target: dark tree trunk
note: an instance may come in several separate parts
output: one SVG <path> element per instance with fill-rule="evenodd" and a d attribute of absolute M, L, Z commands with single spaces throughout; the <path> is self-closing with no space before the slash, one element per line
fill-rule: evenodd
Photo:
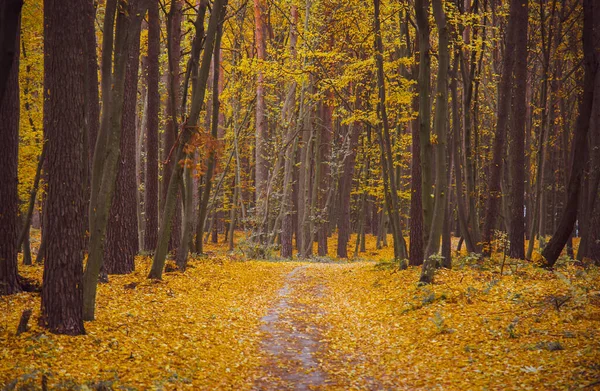
<path fill-rule="evenodd" d="M 197 253 L 203 253 L 203 240 L 205 225 L 207 219 L 209 200 L 211 193 L 214 172 L 217 164 L 217 150 L 208 146 L 207 170 L 203 177 L 204 183 L 200 197 L 195 247 Z M 222 34 L 222 26 L 219 26 L 215 39 L 215 49 L 213 55 L 213 79 L 212 102 L 211 135 L 211 145 L 216 147 L 218 140 L 219 118 L 220 103 L 219 98 L 220 51 L 220 47 Z M 178 256 L 178 265 L 185 269 L 185 261 Z"/>
<path fill-rule="evenodd" d="M 514 55 L 515 59 L 514 74 L 511 133 L 510 163 L 511 191 L 511 201 L 509 229 L 510 257 L 520 259 L 525 259 L 525 219 L 524 215 L 525 193 L 525 131 L 526 109 L 526 89 L 518 87 L 518 83 L 527 79 L 527 43 L 528 21 L 528 0 L 518 0 L 515 16 L 518 19 L 516 25 Z"/>
<path fill-rule="evenodd" d="M 423 231 L 423 213 L 421 191 L 422 193 L 421 164 L 420 158 L 421 154 L 419 124 L 418 119 L 411 123 L 412 147 L 411 174 L 411 195 L 410 218 L 410 245 L 409 264 L 412 266 L 419 266 L 423 264 L 424 254 Z"/>
<path fill-rule="evenodd" d="M 518 31 L 519 14 L 520 0 L 512 0 L 511 3 L 507 33 L 506 46 L 503 58 L 503 67 L 501 80 L 498 88 L 499 92 L 499 98 L 496 122 L 495 135 L 493 143 L 493 159 L 491 164 L 491 168 L 483 236 L 483 252 L 486 256 L 491 254 L 491 242 L 497 219 L 500 209 L 502 197 L 501 185 L 502 179 L 503 165 L 505 157 L 505 143 L 509 116 L 512 86 L 514 82 L 513 75 L 514 65 L 516 60 L 514 51 L 517 31 Z"/>
<path fill-rule="evenodd" d="M 596 79 L 600 74 L 598 70 L 600 59 L 600 45 L 596 37 L 600 28 L 600 9 L 593 0 L 584 0 L 583 9 L 584 18 L 583 31 L 584 75 L 583 94 L 579 106 L 579 113 L 575 127 L 572 145 L 571 162 L 571 168 L 567 190 L 567 201 L 563 210 L 557 229 L 544 249 L 542 253 L 544 260 L 543 266 L 549 268 L 553 267 L 571 234 L 577 218 L 582 179 L 585 163 L 582 157 L 586 156 L 588 148 L 587 140 L 593 108 L 594 96 L 600 94 L 596 89 Z M 596 127 L 592 132 L 599 132 Z"/>
<path fill-rule="evenodd" d="M 91 27 L 86 21 L 87 7 L 92 5 L 84 2 L 60 0 L 44 0 L 44 130 L 48 146 L 47 172 L 48 183 L 45 211 L 47 218 L 45 232 L 46 245 L 41 306 L 41 323 L 53 333 L 77 335 L 85 333 L 82 312 L 82 265 L 84 245 L 84 212 L 85 200 L 84 191 L 85 153 L 84 147 L 85 109 L 85 84 L 83 76 L 86 68 L 86 57 L 81 55 L 81 50 L 86 44 L 86 29 Z"/>
<path fill-rule="evenodd" d="M 9 90 L 9 81 L 13 74 L 11 72 L 13 65 L 18 67 L 19 47 L 19 35 L 21 8 L 23 4 L 23 0 L 4 0 L 0 5 L 0 107 L 6 92 Z"/>
<path fill-rule="evenodd" d="M 430 141 L 431 115 L 430 89 L 431 81 L 431 65 L 430 28 L 428 18 L 430 0 L 415 0 L 415 9 L 419 54 L 419 72 L 418 81 L 419 103 L 419 112 L 418 119 L 420 136 L 419 137 L 421 169 L 421 192 L 422 202 L 421 202 L 423 217 L 422 221 L 423 243 L 423 247 L 428 243 L 434 204 L 431 196 L 433 180 L 431 167 L 433 160 L 433 156 L 432 145 Z"/>
<path fill-rule="evenodd" d="M 0 25 L 1 33 L 4 39 L 0 42 L 2 53 L 1 74 L 4 91 L 0 91 L 4 96 L 0 96 L 0 295 L 17 293 L 21 291 L 17 273 L 17 238 L 20 223 L 18 217 L 18 172 L 19 118 L 20 112 L 19 89 L 19 26 L 20 10 L 22 2 L 16 1 L 5 1 L 0 6 Z M 5 58 L 7 52 L 12 54 Z M 8 60 L 7 65 L 4 59 Z"/>
<path fill-rule="evenodd" d="M 351 210 L 350 205 L 354 170 L 356 159 L 356 150 L 358 143 L 358 139 L 360 135 L 360 127 L 357 123 L 349 125 L 349 134 L 347 147 L 344 153 L 343 170 L 340 185 L 340 196 L 341 200 L 340 205 L 337 250 L 337 256 L 340 258 L 348 258 L 347 248 L 350 235 L 351 226 L 350 221 L 350 214 Z M 366 210 L 359 210 L 359 216 L 365 216 Z"/>
<path fill-rule="evenodd" d="M 178 164 L 175 154 L 176 145 L 175 144 L 178 132 L 177 125 L 174 121 L 172 113 L 175 109 L 176 113 L 181 104 L 181 82 L 180 71 L 181 49 L 181 26 L 182 14 L 180 1 L 173 2 L 174 7 L 171 11 L 171 35 L 169 35 L 171 63 L 173 68 L 171 76 L 167 78 L 167 92 L 168 96 L 165 113 L 166 121 L 163 143 L 163 162 L 167 162 L 163 167 L 160 212 L 164 212 L 164 203 L 167 197 L 167 191 L 174 165 Z M 179 247 L 181 236 L 182 205 L 180 200 L 181 195 L 177 188 L 177 200 L 172 220 L 172 227 L 169 243 L 169 249 L 176 249 Z M 174 90 L 175 96 L 171 96 Z"/>
<path fill-rule="evenodd" d="M 329 193 L 334 185 L 334 180 L 332 180 L 329 163 L 333 129 L 332 118 L 332 112 L 333 108 L 323 101 L 321 106 L 321 118 L 323 122 L 320 131 L 320 143 L 317 148 L 318 159 L 320 164 L 319 175 L 315 180 L 318 190 L 317 203 L 318 201 L 318 212 L 319 220 L 317 225 L 318 253 L 319 256 L 327 256 L 328 252 L 328 243 L 327 243 L 329 219 L 328 207 L 327 202 Z"/>
<path fill-rule="evenodd" d="M 132 32 L 134 36 L 126 66 L 122 121 L 121 122 L 120 156 L 117 166 L 117 174 L 115 192 L 113 197 L 107 229 L 104 265 L 104 269 L 107 274 L 129 274 L 135 269 L 134 258 L 139 249 L 137 220 L 136 173 L 135 155 L 136 151 L 136 115 L 140 41 L 140 30 Z"/>
<path fill-rule="evenodd" d="M 155 249 L 157 241 L 158 224 L 158 136 L 160 103 L 159 88 L 159 66 L 160 44 L 160 26 L 158 1 L 151 1 L 148 12 L 148 50 L 147 97 L 146 150 L 146 167 L 145 190 L 145 223 L 144 251 L 151 251 Z M 171 5 L 172 9 L 180 5 L 179 1 L 174 1 Z"/>
<path fill-rule="evenodd" d="M 120 147 L 127 67 L 130 52 L 139 38 L 141 20 L 147 9 L 147 0 L 128 1 L 120 0 L 118 8 L 114 2 L 108 1 L 106 10 L 102 60 L 103 110 L 100 130 L 95 147 L 92 174 L 89 211 L 90 221 L 89 253 L 83 280 L 83 297 L 84 319 L 93 320 L 95 316 L 95 305 L 98 277 L 104 262 L 106 232 L 110 214 L 110 209 L 116 185 L 121 151 Z M 112 43 L 113 17 L 115 8 L 117 13 L 114 41 L 114 68 L 112 59 L 113 47 Z"/>

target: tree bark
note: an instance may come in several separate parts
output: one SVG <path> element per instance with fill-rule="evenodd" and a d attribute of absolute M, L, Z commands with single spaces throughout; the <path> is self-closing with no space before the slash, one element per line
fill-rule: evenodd
<path fill-rule="evenodd" d="M 85 204 L 84 155 L 89 152 L 84 149 L 85 109 L 85 83 L 83 77 L 86 67 L 86 57 L 81 55 L 81 48 L 85 48 L 85 29 L 93 27 L 86 22 L 86 7 L 92 7 L 91 3 L 60 0 L 44 0 L 44 130 L 48 145 L 47 174 L 47 193 L 45 212 L 47 217 L 44 234 L 46 242 L 42 292 L 40 323 L 54 333 L 76 335 L 85 333 L 82 312 L 82 267 L 84 244 L 84 221 L 83 216 Z"/>
<path fill-rule="evenodd" d="M 104 271 L 108 274 L 127 274 L 133 272 L 135 265 L 134 259 L 139 249 L 137 217 L 137 199 L 135 153 L 136 155 L 136 129 L 138 78 L 141 23 L 135 31 L 131 31 L 133 38 L 126 65 L 122 117 L 121 121 L 120 156 L 117 166 L 116 183 L 107 227 L 104 260 Z"/>
<path fill-rule="evenodd" d="M 116 22 L 114 46 L 114 75 L 110 71 L 112 64 L 110 54 L 112 47 L 103 46 L 109 53 L 103 56 L 103 83 L 106 76 L 110 74 L 109 85 L 107 90 L 103 90 L 107 100 L 103 104 L 103 112 L 100 130 L 96 144 L 92 173 L 91 196 L 89 208 L 90 214 L 90 230 L 89 253 L 83 280 L 83 303 L 85 320 L 93 320 L 95 316 L 95 302 L 98 276 L 103 264 L 104 249 L 110 208 L 116 184 L 117 174 L 117 166 L 120 156 L 120 145 L 125 89 L 126 70 L 130 52 L 141 27 L 141 20 L 147 8 L 148 0 L 139 0 L 133 1 L 117 0 L 122 2 L 118 8 Z M 108 25 L 104 29 L 105 38 L 112 34 L 111 21 L 106 21 Z M 110 17 L 108 11 L 105 17 Z"/>
<path fill-rule="evenodd" d="M 254 0 L 255 38 L 255 42 L 258 65 L 256 88 L 256 118 L 255 125 L 256 129 L 255 162 L 255 180 L 256 194 L 257 216 L 263 216 L 262 205 L 265 201 L 268 181 L 269 169 L 267 157 L 268 155 L 268 140 L 269 136 L 267 127 L 268 123 L 266 116 L 266 110 L 264 92 L 264 74 L 262 70 L 262 64 L 266 59 L 266 28 L 265 24 L 266 4 L 261 0 Z M 258 227 L 261 232 L 264 227 Z"/>
<path fill-rule="evenodd" d="M 448 106 L 448 72 L 450 64 L 449 61 L 450 57 L 448 48 L 449 42 L 448 30 L 446 22 L 446 17 L 441 0 L 432 0 L 433 10 L 438 30 L 438 69 L 436 93 L 436 109 L 434 119 L 434 125 L 437 141 L 434 148 L 436 157 L 435 160 L 435 170 L 436 174 L 435 189 L 434 206 L 430 229 L 429 239 L 425 254 L 426 258 L 438 252 L 440 247 L 440 242 L 446 211 L 447 204 L 446 200 L 448 187 L 447 182 L 447 128 Z"/>
<path fill-rule="evenodd" d="M 13 66 L 18 66 L 19 48 L 19 36 L 21 8 L 23 4 L 23 0 L 4 0 L 0 5 L 0 107 L 2 106 L 4 97 L 7 91 L 10 90 L 9 82 L 13 75 L 12 70 Z"/>
<path fill-rule="evenodd" d="M 146 139 L 146 163 L 145 196 L 144 204 L 145 212 L 144 251 L 152 251 L 156 248 L 158 228 L 158 210 L 159 190 L 158 167 L 158 154 L 159 148 L 158 141 L 160 100 L 159 89 L 160 24 L 158 0 L 152 0 L 148 10 L 148 28 L 147 83 Z M 175 14 L 180 7 L 179 1 L 172 1 L 170 13 Z"/>
<path fill-rule="evenodd" d="M 513 91 L 511 134 L 511 150 L 509 162 L 509 167 L 511 180 L 510 197 L 511 202 L 509 227 L 510 257 L 518 259 L 525 259 L 524 249 L 525 243 L 525 168 L 525 131 L 526 109 L 526 88 L 519 88 L 518 83 L 527 80 L 527 61 L 528 11 L 528 0 L 519 0 L 517 6 L 515 17 L 517 18 L 514 54 L 515 58 L 514 72 Z"/>
<path fill-rule="evenodd" d="M 17 253 L 18 253 L 17 236 L 20 223 L 18 216 L 18 161 L 20 105 L 19 94 L 19 50 L 20 36 L 19 32 L 21 1 L 5 1 L 0 6 L 0 27 L 3 40 L 0 42 L 2 53 L 1 74 L 0 107 L 0 268 L 0 296 L 17 293 L 22 291 L 18 280 Z"/>
<path fill-rule="evenodd" d="M 431 198 L 433 182 L 431 164 L 433 160 L 432 145 L 430 139 L 430 124 L 431 114 L 430 91 L 431 66 L 430 41 L 430 28 L 428 18 L 429 0 L 415 0 L 415 8 L 419 54 L 419 74 L 418 78 L 419 112 L 418 119 L 422 186 L 421 191 L 423 215 L 423 245 L 428 244 L 434 205 L 432 196 Z"/>
<path fill-rule="evenodd" d="M 175 166 L 180 164 L 175 155 L 177 144 L 178 127 L 177 120 L 179 106 L 184 107 L 186 103 L 181 101 L 185 98 L 185 92 L 182 96 L 181 89 L 180 67 L 181 53 L 181 30 L 182 14 L 180 1 L 173 1 L 168 17 L 169 26 L 167 47 L 168 51 L 169 73 L 166 84 L 168 97 L 165 110 L 166 124 L 163 139 L 163 155 L 162 159 L 164 163 L 162 170 L 161 194 L 159 207 L 160 213 L 164 213 L 164 209 L 171 176 Z M 169 250 L 178 249 L 181 239 L 181 217 L 182 207 L 181 200 L 182 194 L 178 193 L 172 223 L 174 227 L 171 231 L 169 239 Z M 197 55 L 200 51 L 200 45 L 196 42 L 192 49 L 192 59 L 196 61 L 187 69 L 197 69 Z M 206 7 L 206 2 L 201 2 L 198 14 L 203 24 Z M 201 31 L 205 28 L 202 24 Z"/>

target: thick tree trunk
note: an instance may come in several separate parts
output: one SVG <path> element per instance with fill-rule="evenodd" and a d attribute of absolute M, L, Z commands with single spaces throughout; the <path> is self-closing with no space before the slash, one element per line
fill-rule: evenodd
<path fill-rule="evenodd" d="M 2 92 L 4 96 L 0 96 L 0 295 L 14 294 L 21 291 L 17 273 L 18 234 L 20 222 L 18 216 L 18 171 L 19 121 L 20 110 L 19 91 L 19 29 L 20 11 L 22 2 L 16 1 L 7 1 L 0 4 L 0 25 L 1 33 L 5 38 L 6 42 L 0 42 L 2 46 Z M 11 54 L 5 59 L 7 52 Z"/>
<path fill-rule="evenodd" d="M 19 36 L 21 8 L 23 4 L 23 0 L 4 0 L 0 5 L 0 97 L 0 108 L 6 92 L 10 90 L 9 81 L 13 75 L 12 71 L 13 65 L 18 67 L 19 49 Z"/>
<path fill-rule="evenodd" d="M 111 206 L 106 235 L 104 270 L 107 274 L 127 274 L 132 272 L 135 267 L 134 259 L 139 249 L 137 217 L 136 213 L 137 209 L 136 168 L 135 162 L 136 146 L 136 135 L 137 99 L 140 41 L 140 29 L 132 31 L 133 36 L 126 66 L 122 118 L 121 122 L 120 157 L 117 166 L 117 174 L 115 190 Z"/>
<path fill-rule="evenodd" d="M 431 104 L 430 99 L 431 58 L 430 49 L 430 28 L 428 19 L 429 11 L 429 0 L 415 0 L 415 8 L 419 54 L 419 74 L 418 78 L 419 112 L 418 118 L 419 124 L 419 137 L 421 169 L 421 176 L 422 182 L 421 191 L 423 215 L 423 245 L 428 244 L 434 205 L 431 195 L 433 182 L 431 165 L 433 161 L 432 145 L 430 139 Z"/>
<path fill-rule="evenodd" d="M 147 83 L 147 90 L 146 133 L 146 162 L 145 195 L 144 205 L 145 211 L 144 251 L 153 251 L 156 247 L 158 228 L 158 201 L 159 197 L 158 160 L 158 136 L 160 103 L 159 86 L 160 27 L 158 1 L 152 0 L 148 10 L 148 28 Z M 179 1 L 172 1 L 170 14 L 178 14 L 181 6 Z"/>
<path fill-rule="evenodd" d="M 567 201 L 555 233 L 542 252 L 544 260 L 543 266 L 549 268 L 553 267 L 571 234 L 577 218 L 582 178 L 585 162 L 581 157 L 586 156 L 588 148 L 587 143 L 587 135 L 589 131 L 594 98 L 600 91 L 596 90 L 596 78 L 600 76 L 598 70 L 600 59 L 600 46 L 595 34 L 600 28 L 600 9 L 593 0 L 584 0 L 583 9 L 584 16 L 583 31 L 584 73 L 583 95 L 579 107 L 579 113 L 574 131 L 571 159 L 571 168 L 567 193 Z M 598 128 L 591 131 L 597 132 Z"/>
<path fill-rule="evenodd" d="M 433 10 L 438 30 L 438 69 L 436 93 L 436 108 L 434 120 L 435 133 L 437 137 L 437 142 L 434 148 L 436 157 L 435 160 L 435 170 L 436 174 L 434 206 L 430 229 L 429 239 L 425 254 L 426 258 L 438 252 L 440 247 L 440 242 L 444 221 L 446 214 L 447 200 L 446 202 L 448 188 L 447 183 L 447 125 L 448 103 L 448 73 L 450 64 L 448 27 L 447 29 L 446 17 L 441 0 L 432 0 Z"/>
<path fill-rule="evenodd" d="M 438 253 L 445 219 L 447 221 L 447 194 L 448 190 L 447 165 L 447 128 L 448 94 L 449 51 L 448 47 L 449 41 L 445 12 L 441 0 L 432 0 L 433 10 L 438 30 L 438 69 L 436 95 L 436 110 L 434 120 L 434 124 L 437 140 L 435 147 L 436 159 L 435 166 L 436 176 L 434 206 L 431 222 L 430 231 L 420 278 L 420 282 L 427 284 L 433 282 L 433 272 L 436 266 L 435 259 L 431 256 Z M 450 228 L 446 222 L 446 228 Z"/>
<path fill-rule="evenodd" d="M 81 55 L 81 48 L 85 46 L 86 28 L 93 28 L 86 21 L 87 7 L 93 6 L 84 2 L 60 0 L 44 0 L 44 130 L 48 145 L 47 173 L 48 181 L 47 196 L 45 207 L 47 218 L 44 228 L 46 241 L 40 323 L 54 333 L 76 335 L 85 333 L 82 312 L 82 267 L 84 244 L 84 221 L 83 216 L 85 204 L 84 184 L 85 160 L 84 140 L 85 118 L 85 83 L 82 77 L 86 68 L 86 57 Z"/>
<path fill-rule="evenodd" d="M 528 0 L 519 0 L 517 6 L 517 22 L 514 53 L 515 59 L 513 89 L 511 136 L 511 143 L 509 165 L 511 181 L 509 235 L 510 248 L 509 253 L 510 257 L 518 259 L 524 259 L 525 233 L 525 218 L 524 214 L 525 198 L 525 131 L 526 109 L 526 89 L 518 86 L 519 81 L 527 80 L 527 43 L 528 21 Z"/>
<path fill-rule="evenodd" d="M 164 163 L 162 170 L 161 195 L 159 206 L 159 213 L 164 213 L 164 207 L 171 176 L 174 168 L 179 162 L 176 155 L 178 128 L 177 120 L 179 107 L 185 107 L 185 103 L 181 103 L 186 97 L 187 86 L 184 86 L 184 94 L 181 93 L 180 63 L 181 57 L 181 30 L 182 14 L 180 1 L 174 1 L 168 17 L 169 26 L 167 47 L 168 51 L 169 74 L 166 83 L 168 97 L 165 109 L 166 124 L 163 139 L 163 152 L 162 159 Z M 180 190 L 178 185 L 177 192 L 177 200 L 172 220 L 172 228 L 169 239 L 169 250 L 177 249 L 180 245 L 182 225 L 182 207 Z M 192 69 L 197 70 L 197 61 L 201 46 L 197 44 L 192 46 L 192 62 L 192 66 L 188 66 L 188 72 Z M 204 14 L 206 10 L 206 4 L 203 0 L 200 5 L 196 24 L 200 20 L 204 23 Z M 204 32 L 204 25 L 195 33 Z M 186 74 L 186 84 L 188 79 Z"/>

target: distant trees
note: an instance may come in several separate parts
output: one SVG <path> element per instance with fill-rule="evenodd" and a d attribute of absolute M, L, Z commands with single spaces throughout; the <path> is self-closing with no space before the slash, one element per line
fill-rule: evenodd
<path fill-rule="evenodd" d="M 47 49 L 44 131 L 49 141 L 41 155 L 42 136 L 30 137 L 36 124 L 34 76 L 26 63 L 25 106 L 18 101 L 18 0 L 0 1 L 0 117 L 0 182 L 0 281 L 5 294 L 19 291 L 16 245 L 27 241 L 30 217 L 41 207 L 42 242 L 37 259 L 46 258 L 48 289 L 74 309 L 82 299 L 83 319 L 93 319 L 98 276 L 133 271 L 139 247 L 154 254 L 149 278 L 161 278 L 169 257 L 184 271 L 191 253 L 204 254 L 209 235 L 252 257 L 340 257 L 368 256 L 368 234 L 377 238 L 377 248 L 393 244 L 393 257 L 400 267 L 423 265 L 421 283 L 432 283 L 435 268 L 452 266 L 452 257 L 465 252 L 492 256 L 498 249 L 496 235 L 508 235 L 507 257 L 535 259 L 539 250 L 547 267 L 553 267 L 566 245 L 568 254 L 597 260 L 600 212 L 598 161 L 598 47 L 590 37 L 599 32 L 597 10 L 592 1 L 566 0 L 457 1 L 417 0 L 411 3 L 312 0 L 283 7 L 274 2 L 226 0 L 188 2 L 173 0 L 162 7 L 157 0 L 112 0 L 78 3 L 74 29 L 64 24 L 65 4 L 47 0 Z M 83 332 L 76 310 L 66 318 L 48 322 L 50 329 L 71 333 Z M 104 17 L 100 51 L 96 44 L 95 6 Z M 46 295 L 47 318 L 60 305 Z M 40 154 L 40 161 L 35 180 L 30 161 Z M 41 179 L 45 199 L 40 204 L 35 192 Z M 139 88 L 140 51 L 144 49 L 142 82 Z M 81 281 L 80 268 L 87 248 L 88 261 Z M 27 213 L 18 218 L 19 202 L 27 203 Z M 28 119 L 19 121 L 19 107 L 24 106 Z M 69 30 L 63 43 L 55 29 Z M 193 26 L 186 28 L 185 15 L 191 15 Z M 16 153 L 20 142 L 27 154 Z M 148 40 L 144 40 L 146 10 Z"/>

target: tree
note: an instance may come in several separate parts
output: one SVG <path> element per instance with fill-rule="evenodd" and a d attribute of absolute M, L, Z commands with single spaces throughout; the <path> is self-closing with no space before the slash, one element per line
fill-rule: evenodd
<path fill-rule="evenodd" d="M 133 35 L 126 65 L 122 118 L 121 122 L 120 155 L 117 165 L 117 171 L 115 191 L 111 205 L 106 237 L 106 243 L 104 265 L 104 269 L 107 274 L 124 274 L 131 273 L 135 267 L 134 258 L 139 249 L 137 218 L 137 200 L 135 155 L 136 151 L 136 128 L 138 79 L 141 23 L 135 31 L 130 31 Z"/>
<path fill-rule="evenodd" d="M 82 267 L 84 244 L 84 221 L 82 217 L 85 205 L 84 181 L 85 163 L 84 137 L 85 121 L 85 85 L 83 77 L 86 67 L 86 58 L 80 54 L 86 43 L 86 29 L 94 26 L 86 22 L 87 7 L 92 7 L 91 2 L 56 0 L 44 0 L 44 130 L 48 146 L 46 216 L 46 241 L 41 308 L 41 323 L 53 333 L 77 335 L 84 333 L 82 306 Z"/>
<path fill-rule="evenodd" d="M 449 39 L 445 13 L 441 0 L 432 0 L 433 10 L 438 30 L 438 67 L 436 97 L 436 107 L 434 123 L 437 139 L 435 147 L 435 169 L 436 175 L 434 205 L 427 245 L 420 279 L 420 283 L 432 283 L 437 261 L 431 256 L 438 253 L 442 234 L 443 225 L 447 215 L 447 194 L 448 190 L 447 169 L 447 148 L 446 144 L 447 134 L 448 90 L 448 75 L 450 58 L 449 53 Z"/>
<path fill-rule="evenodd" d="M 145 199 L 144 203 L 145 211 L 145 226 L 144 251 L 152 251 L 156 247 L 158 226 L 158 136 L 160 103 L 159 88 L 159 71 L 160 37 L 159 5 L 157 0 L 152 0 L 148 10 L 148 48 L 147 95 L 147 100 L 146 157 Z M 179 1 L 173 1 L 171 5 L 172 9 L 179 5 Z"/>
<path fill-rule="evenodd" d="M 14 65 L 18 65 L 18 61 L 15 63 L 15 56 L 18 60 L 19 54 L 18 41 L 21 9 L 23 4 L 23 0 L 3 0 L 0 4 L 0 95 L 0 106 L 8 87 L 9 79 L 14 76 L 11 72 Z"/>
<path fill-rule="evenodd" d="M 430 139 L 431 104 L 429 96 L 430 92 L 431 65 L 430 42 L 430 29 L 428 17 L 429 12 L 429 0 L 415 0 L 415 9 L 419 54 L 419 71 L 418 82 L 419 108 L 418 120 L 419 126 L 419 137 L 422 187 L 421 188 L 423 223 L 422 228 L 424 237 L 423 244 L 427 246 L 430 230 L 434 204 L 431 195 L 433 181 L 431 168 L 432 158 L 432 147 Z"/>
<path fill-rule="evenodd" d="M 89 251 L 83 282 L 84 298 L 84 319 L 93 320 L 95 316 L 95 304 L 98 276 L 103 264 L 104 249 L 110 208 L 116 184 L 118 163 L 120 155 L 120 146 L 125 89 L 126 70 L 130 52 L 133 48 L 137 31 L 139 36 L 141 20 L 148 6 L 148 0 L 127 1 L 123 0 L 108 0 L 105 15 L 103 50 L 102 57 L 103 109 L 100 129 L 95 148 L 91 182 L 91 195 L 89 209 L 89 224 L 90 228 Z M 115 10 L 117 14 L 114 41 L 114 50 L 112 38 Z M 114 68 L 112 58 L 114 52 Z"/>
<path fill-rule="evenodd" d="M 201 108 L 204 101 L 211 60 L 214 49 L 218 27 L 225 15 L 227 0 L 216 0 L 213 5 L 213 10 L 210 17 L 204 45 L 204 51 L 192 93 L 190 112 L 187 122 L 183 124 L 178 144 L 173 152 L 176 163 L 185 157 L 184 148 L 188 143 L 192 135 L 192 131 L 197 129 Z M 161 279 L 168 248 L 168 242 L 172 227 L 172 220 L 175 210 L 176 195 L 181 183 L 183 171 L 182 165 L 174 164 L 168 187 L 159 232 L 158 240 L 151 269 L 148 278 Z"/>
<path fill-rule="evenodd" d="M 391 141 L 389 125 L 386 107 L 386 98 L 385 81 L 383 65 L 383 48 L 379 12 L 380 4 L 379 0 L 374 0 L 374 16 L 375 38 L 375 58 L 377 70 L 378 106 L 378 113 L 381 124 L 377 126 L 380 146 L 386 209 L 388 214 L 394 240 L 394 255 L 397 260 L 405 259 L 407 256 L 406 249 L 400 222 L 400 213 L 395 171 L 393 161 Z"/>
<path fill-rule="evenodd" d="M 0 295 L 17 293 L 21 291 L 17 273 L 18 207 L 18 175 L 17 171 L 18 161 L 19 129 L 20 104 L 19 99 L 19 39 L 20 12 L 23 1 L 3 1 L 0 5 L 0 48 L 1 52 L 0 109 L 0 252 Z"/>
<path fill-rule="evenodd" d="M 511 182 L 510 193 L 511 213 L 509 227 L 510 257 L 520 259 L 525 259 L 525 220 L 524 216 L 525 194 L 525 130 L 526 108 L 526 89 L 517 87 L 519 82 L 527 79 L 528 0 L 519 0 L 516 9 L 515 17 L 517 18 L 514 54 L 515 60 L 513 82 L 512 122 L 510 128 L 511 137 L 510 144 L 510 154 L 509 165 Z"/>
<path fill-rule="evenodd" d="M 493 145 L 493 159 L 491 169 L 486 210 L 486 216 L 484 224 L 483 240 L 484 244 L 483 253 L 489 256 L 491 253 L 491 243 L 493 231 L 496 225 L 497 218 L 499 213 L 501 197 L 502 197 L 501 188 L 503 164 L 505 159 L 505 143 L 510 110 L 510 105 L 513 88 L 515 82 L 513 76 L 516 58 L 514 50 L 516 46 L 517 36 L 519 29 L 518 23 L 520 22 L 519 9 L 521 0 L 511 0 L 508 26 L 506 34 L 506 43 L 503 58 L 503 66 L 501 80 L 497 90 L 499 90 L 498 105 Z"/>
<path fill-rule="evenodd" d="M 600 30 L 600 7 L 592 0 L 584 0 L 583 7 L 583 33 L 582 37 L 584 60 L 584 72 L 583 93 L 579 105 L 579 111 L 573 137 L 569 180 L 567 191 L 567 201 L 562 213 L 558 226 L 551 239 L 543 250 L 542 255 L 544 259 L 543 266 L 549 268 L 553 267 L 569 238 L 577 219 L 583 172 L 586 160 L 581 157 L 586 156 L 588 149 L 587 140 L 593 108 L 594 97 L 600 93 L 597 89 L 599 83 L 595 82 L 599 74 L 598 70 L 600 62 L 600 44 L 597 38 Z M 593 132 L 599 131 L 596 127 Z"/>
<path fill-rule="evenodd" d="M 255 44 L 259 70 L 257 74 L 256 91 L 256 120 L 255 171 L 256 200 L 257 208 L 257 216 L 262 216 L 261 207 L 265 200 L 269 171 L 269 167 L 267 157 L 267 152 L 269 133 L 268 134 L 265 100 L 264 73 L 261 69 L 266 58 L 266 27 L 265 22 L 266 8 L 265 3 L 261 0 L 254 0 Z M 258 229 L 262 231 L 262 226 Z"/>

